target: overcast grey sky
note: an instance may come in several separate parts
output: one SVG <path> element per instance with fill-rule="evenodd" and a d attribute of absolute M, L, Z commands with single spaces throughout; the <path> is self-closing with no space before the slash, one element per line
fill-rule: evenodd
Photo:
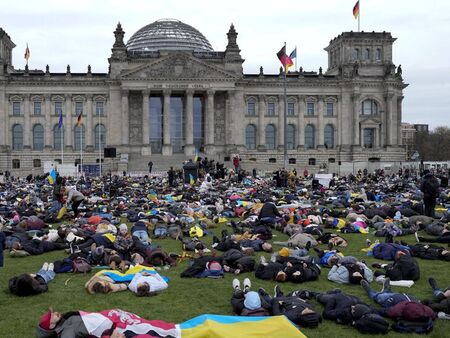
<path fill-rule="evenodd" d="M 93 72 L 106 72 L 113 40 L 113 32 L 118 21 L 122 22 L 126 41 L 141 27 L 162 18 L 175 18 L 193 26 L 205 35 L 215 50 L 224 51 L 227 42 L 226 34 L 232 22 L 239 34 L 238 41 L 244 60 L 244 72 L 256 73 L 262 65 L 266 73 L 278 72 L 279 62 L 275 54 L 286 40 L 288 52 L 298 45 L 298 65 L 307 70 L 317 70 L 320 66 L 327 69 L 327 56 L 324 50 L 330 40 L 344 31 L 357 30 L 357 22 L 352 15 L 352 9 L 357 0 L 239 0 L 126 0 L 79 0 L 75 1 L 53 0 L 25 1 L 0 0 L 0 27 L 6 30 L 16 45 L 13 62 L 16 68 L 24 68 L 24 52 L 27 41 L 31 52 L 29 63 L 31 69 L 43 69 L 49 63 L 51 71 L 65 71 L 67 64 L 71 65 L 72 72 L 86 71 L 87 65 L 91 64 Z M 394 44 L 394 63 L 402 65 L 404 79 L 409 85 L 404 94 L 403 122 L 428 123 L 432 127 L 450 124 L 450 37 L 450 0 L 361 0 L 361 31 L 389 31 L 398 39 Z"/>

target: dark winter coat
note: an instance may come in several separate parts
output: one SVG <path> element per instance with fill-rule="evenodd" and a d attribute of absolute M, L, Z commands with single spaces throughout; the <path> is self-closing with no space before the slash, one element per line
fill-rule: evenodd
<path fill-rule="evenodd" d="M 401 251 L 405 252 L 409 254 L 408 248 L 404 246 L 398 244 L 392 243 L 380 243 L 373 248 L 373 256 L 378 259 L 389 260 L 394 260 L 397 251 Z"/>
<path fill-rule="evenodd" d="M 410 280 L 417 281 L 420 277 L 420 271 L 419 266 L 416 260 L 410 256 L 406 255 L 402 255 L 398 260 L 396 260 L 391 268 L 386 270 L 386 277 L 391 278 L 389 279 L 393 281 L 404 280 Z"/>

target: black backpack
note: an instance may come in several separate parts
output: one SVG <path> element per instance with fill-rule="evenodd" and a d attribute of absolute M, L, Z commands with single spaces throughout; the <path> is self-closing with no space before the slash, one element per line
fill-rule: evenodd
<path fill-rule="evenodd" d="M 367 313 L 369 314 L 364 315 L 359 319 L 354 322 L 353 325 L 358 331 L 362 333 L 373 334 L 386 334 L 389 329 L 389 324 L 384 318 L 377 314 L 371 313 Z"/>
<path fill-rule="evenodd" d="M 412 333 L 425 334 L 431 332 L 433 328 L 433 322 L 431 318 L 428 319 L 423 321 L 415 321 L 399 320 L 392 324 L 392 329 L 398 332 L 405 333 Z"/>

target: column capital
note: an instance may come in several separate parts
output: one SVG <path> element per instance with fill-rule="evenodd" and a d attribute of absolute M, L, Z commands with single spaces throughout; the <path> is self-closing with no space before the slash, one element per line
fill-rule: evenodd
<path fill-rule="evenodd" d="M 405 96 L 401 95 L 397 97 L 397 100 L 401 102 L 402 100 L 403 102 L 404 97 Z"/>
<path fill-rule="evenodd" d="M 195 92 L 195 90 L 190 88 L 186 89 L 185 92 L 186 96 L 193 96 Z"/>
<path fill-rule="evenodd" d="M 143 97 L 149 97 L 151 92 L 150 89 L 143 89 L 142 92 Z"/>
<path fill-rule="evenodd" d="M 304 95 L 298 95 L 298 101 L 302 103 L 305 103 L 306 101 L 306 96 Z"/>
<path fill-rule="evenodd" d="M 208 96 L 214 96 L 215 92 L 216 91 L 212 89 L 208 89 L 206 92 Z"/>
<path fill-rule="evenodd" d="M 87 94 L 85 95 L 86 99 L 87 100 L 92 100 L 93 98 L 93 94 Z"/>
<path fill-rule="evenodd" d="M 325 101 L 326 96 L 324 95 L 319 95 L 318 98 L 319 101 Z"/>
<path fill-rule="evenodd" d="M 395 94 L 390 92 L 384 94 L 384 98 L 385 100 L 389 100 L 393 98 Z"/>
<path fill-rule="evenodd" d="M 261 102 L 265 102 L 266 98 L 266 95 L 261 94 L 257 96 L 259 101 Z"/>
<path fill-rule="evenodd" d="M 129 93 L 129 90 L 127 89 L 122 89 L 121 92 L 122 97 L 128 97 Z"/>
<path fill-rule="evenodd" d="M 354 101 L 358 101 L 360 99 L 361 95 L 362 94 L 356 93 L 352 93 L 351 95 L 351 99 Z"/>
<path fill-rule="evenodd" d="M 43 96 L 45 101 L 51 101 L 51 94 L 44 94 Z"/>
<path fill-rule="evenodd" d="M 172 92 L 172 90 L 170 89 L 163 89 L 163 95 L 166 96 L 170 96 Z"/>
<path fill-rule="evenodd" d="M 66 101 L 70 101 L 71 100 L 73 95 L 71 94 L 64 94 L 65 99 Z"/>

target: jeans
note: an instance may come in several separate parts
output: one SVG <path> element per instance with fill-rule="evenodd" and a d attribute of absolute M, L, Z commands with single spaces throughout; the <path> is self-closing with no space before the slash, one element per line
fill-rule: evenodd
<path fill-rule="evenodd" d="M 53 212 L 57 212 L 61 209 L 62 205 L 58 200 L 54 200 L 52 203 L 52 207 L 50 208 L 50 212 L 55 213 Z"/>
<path fill-rule="evenodd" d="M 264 217 L 260 219 L 261 222 L 265 223 L 274 224 L 272 225 L 276 224 L 276 218 L 272 217 Z"/>
<path fill-rule="evenodd" d="M 12 236 L 8 236 L 7 238 L 6 236 L 5 244 L 5 248 L 11 249 L 12 248 L 14 243 L 16 242 L 20 242 L 20 239 L 16 237 Z"/>
<path fill-rule="evenodd" d="M 309 251 L 307 249 L 301 248 L 302 249 L 297 249 L 291 250 L 290 255 L 294 257 L 303 257 L 308 255 Z"/>
<path fill-rule="evenodd" d="M 149 243 L 149 238 L 148 233 L 144 230 L 136 230 L 138 231 L 134 231 L 132 235 L 137 237 L 143 244 L 148 245 Z"/>
<path fill-rule="evenodd" d="M 47 271 L 42 269 L 36 274 L 39 276 L 43 278 L 47 284 L 52 280 L 55 278 L 55 272 L 53 271 Z"/>

